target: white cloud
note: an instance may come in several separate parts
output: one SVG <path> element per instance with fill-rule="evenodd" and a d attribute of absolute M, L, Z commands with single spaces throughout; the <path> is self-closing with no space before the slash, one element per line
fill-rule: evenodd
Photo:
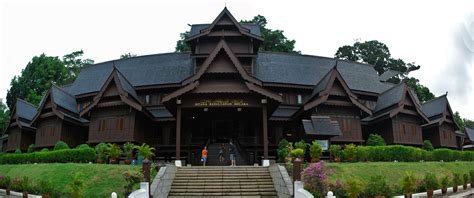
<path fill-rule="evenodd" d="M 353 43 L 354 39 L 371 40 L 378 40 L 387 44 L 395 57 L 419 64 L 423 67 L 412 74 L 420 80 L 438 95 L 448 91 L 453 109 L 459 111 L 462 116 L 474 119 L 474 100 L 472 75 L 473 71 L 472 62 L 462 70 L 452 64 L 459 56 L 455 51 L 456 30 L 465 19 L 466 14 L 474 11 L 472 1 L 441 2 L 425 1 L 283 1 L 247 1 L 229 0 L 224 2 L 219 0 L 195 1 L 172 1 L 168 2 L 139 0 L 140 1 L 106 1 L 78 0 L 68 1 L 50 0 L 46 1 L 9 0 L 1 2 L 0 27 L 1 46 L 0 51 L 0 97 L 5 97 L 12 76 L 19 74 L 33 56 L 45 53 L 49 55 L 60 56 L 83 48 L 86 57 L 99 62 L 118 58 L 122 54 L 129 52 L 140 55 L 169 52 L 173 50 L 180 33 L 189 29 L 187 24 L 211 22 L 226 4 L 237 19 L 249 19 L 258 14 L 264 15 L 268 20 L 270 28 L 284 30 L 288 38 L 296 40 L 296 48 L 306 54 L 332 57 L 339 46 Z M 459 89 L 456 79 L 472 79 L 465 84 L 472 89 Z"/>

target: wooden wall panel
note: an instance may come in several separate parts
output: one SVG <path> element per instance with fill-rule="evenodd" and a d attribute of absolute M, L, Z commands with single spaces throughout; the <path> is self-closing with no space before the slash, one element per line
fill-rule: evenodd
<path fill-rule="evenodd" d="M 55 117 L 50 117 L 39 122 L 37 128 L 35 142 L 35 146 L 39 148 L 46 147 L 50 147 L 54 146 L 55 143 L 60 140 L 60 133 L 62 125 L 62 121 L 59 118 Z"/>
<path fill-rule="evenodd" d="M 15 128 L 10 128 L 8 131 L 9 135 L 8 138 L 8 142 L 7 146 L 6 151 L 14 151 L 19 148 L 20 148 L 21 140 L 21 130 L 17 127 L 13 127 Z"/>
<path fill-rule="evenodd" d="M 94 109 L 91 113 L 89 129 L 88 142 L 92 143 L 107 142 L 120 142 L 133 141 L 134 128 L 135 116 L 135 110 L 134 110 L 127 106 L 119 106 L 118 107 L 98 108 Z"/>
<path fill-rule="evenodd" d="M 336 106 L 320 105 L 315 110 L 315 114 L 317 115 L 330 116 L 333 121 L 338 121 L 343 135 L 341 136 L 331 138 L 331 141 L 338 142 L 363 142 L 362 131 L 359 114 L 359 110 L 354 107 L 340 107 Z"/>
<path fill-rule="evenodd" d="M 458 146 L 458 145 L 455 133 L 454 127 L 450 124 L 443 123 L 439 128 L 439 130 L 440 146 L 444 147 L 457 148 Z"/>
<path fill-rule="evenodd" d="M 401 144 L 423 145 L 423 138 L 421 126 L 421 121 L 418 117 L 414 116 L 410 116 L 402 114 L 399 114 L 392 119 L 393 128 L 394 136 L 394 143 Z"/>

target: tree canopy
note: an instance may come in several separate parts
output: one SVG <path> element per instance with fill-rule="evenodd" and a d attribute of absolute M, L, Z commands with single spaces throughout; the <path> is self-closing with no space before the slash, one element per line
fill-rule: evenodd
<path fill-rule="evenodd" d="M 459 112 L 456 111 L 453 116 L 454 120 L 461 130 L 464 131 L 465 125 L 464 121 L 461 117 L 459 113 Z"/>
<path fill-rule="evenodd" d="M 415 62 L 408 63 L 401 59 L 392 57 L 389 49 L 387 45 L 377 40 L 372 40 L 363 42 L 357 41 L 352 45 L 344 45 L 337 50 L 335 57 L 341 59 L 371 64 L 378 73 L 380 75 L 389 70 L 399 71 L 400 74 L 390 79 L 389 82 L 398 83 L 402 80 L 406 80 L 409 87 L 413 89 L 418 96 L 418 99 L 422 102 L 424 102 L 435 98 L 434 94 L 426 87 L 419 83 L 419 80 L 413 77 L 409 78 L 407 75 L 412 71 L 418 70 L 421 66 L 414 63 Z"/>
<path fill-rule="evenodd" d="M 259 25 L 262 36 L 264 40 L 261 45 L 259 50 L 263 51 L 286 52 L 295 52 L 300 53 L 294 50 L 294 45 L 296 41 L 288 39 L 284 34 L 284 30 L 273 30 L 266 27 L 267 21 L 265 17 L 261 15 L 256 15 L 253 19 L 249 20 L 241 20 L 240 23 L 251 23 Z M 175 48 L 176 52 L 183 52 L 190 51 L 190 48 L 184 40 L 189 36 L 189 31 L 185 31 L 187 32 L 180 33 L 180 40 L 177 41 Z"/>
<path fill-rule="evenodd" d="M 33 57 L 32 59 L 22 71 L 19 76 L 14 76 L 11 82 L 11 86 L 7 93 L 7 97 L 6 97 L 8 109 L 12 109 L 17 98 L 21 98 L 33 104 L 37 105 L 40 101 L 42 97 L 52 84 L 53 83 L 59 86 L 73 82 L 83 66 L 89 64 L 93 64 L 94 61 L 89 59 L 81 59 L 84 51 L 80 50 L 64 56 L 62 60 L 59 57 L 43 55 Z"/>
<path fill-rule="evenodd" d="M 120 57 L 120 59 L 125 59 L 134 57 L 138 56 L 136 54 L 132 54 L 129 52 L 130 53 L 122 54 Z"/>
<path fill-rule="evenodd" d="M 10 112 L 6 105 L 3 102 L 1 98 L 0 101 L 0 136 L 2 135 L 4 131 L 7 127 L 9 120 L 10 116 Z"/>

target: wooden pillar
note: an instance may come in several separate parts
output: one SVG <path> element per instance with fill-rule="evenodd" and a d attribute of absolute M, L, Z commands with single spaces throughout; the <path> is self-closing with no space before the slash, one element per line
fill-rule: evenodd
<path fill-rule="evenodd" d="M 262 119 L 263 137 L 264 154 L 264 158 L 265 160 L 268 159 L 268 138 L 267 115 L 267 110 L 266 106 L 263 106 L 262 111 Z"/>
<path fill-rule="evenodd" d="M 177 107 L 176 122 L 176 160 L 180 160 L 180 156 L 181 148 L 180 150 L 181 142 L 181 107 L 179 106 Z"/>

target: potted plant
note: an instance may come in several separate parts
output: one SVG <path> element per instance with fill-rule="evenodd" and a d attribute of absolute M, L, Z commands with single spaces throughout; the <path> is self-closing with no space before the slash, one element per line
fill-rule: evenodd
<path fill-rule="evenodd" d="M 139 155 L 143 156 L 144 159 L 150 159 L 155 155 L 154 152 L 156 149 L 144 143 L 140 146 L 135 146 L 135 147 L 137 150 L 137 155 Z"/>
<path fill-rule="evenodd" d="M 116 144 L 109 143 L 108 146 L 107 150 L 107 154 L 109 158 L 109 163 L 112 164 L 118 164 L 118 159 L 122 154 L 123 152 L 121 148 Z"/>
<path fill-rule="evenodd" d="M 53 184 L 48 180 L 40 180 L 38 184 L 38 189 L 41 194 L 43 198 L 48 198 L 52 196 L 55 189 Z"/>
<path fill-rule="evenodd" d="M 96 145 L 95 150 L 97 154 L 97 158 L 96 162 L 99 164 L 103 164 L 106 159 L 107 144 L 103 143 L 98 143 L 100 144 Z"/>
<path fill-rule="evenodd" d="M 349 145 L 345 145 L 344 151 L 347 158 L 347 161 L 352 162 L 352 160 L 357 148 L 356 145 L 352 144 L 347 144 Z"/>
<path fill-rule="evenodd" d="M 123 145 L 123 151 L 126 158 L 124 161 L 125 164 L 129 165 L 131 163 L 131 159 L 133 159 L 133 150 L 135 147 L 136 146 L 132 143 L 128 142 Z"/>
<path fill-rule="evenodd" d="M 6 191 L 6 195 L 10 195 L 10 191 L 12 182 L 10 177 L 8 176 L 0 176 L 0 188 L 5 189 Z"/>
<path fill-rule="evenodd" d="M 299 159 L 303 159 L 304 153 L 304 151 L 302 149 L 298 148 L 296 149 L 294 149 L 290 151 L 290 156 L 294 159 L 296 160 L 297 158 Z"/>
<path fill-rule="evenodd" d="M 459 173 L 454 173 L 453 176 L 453 192 L 457 192 L 459 184 L 460 185 L 462 185 L 462 181 L 461 174 Z"/>
<path fill-rule="evenodd" d="M 442 190 L 442 194 L 446 194 L 447 193 L 447 189 L 450 184 L 450 180 L 449 175 L 446 175 L 442 177 L 440 182 Z"/>
<path fill-rule="evenodd" d="M 405 198 L 411 198 L 412 194 L 416 189 L 417 188 L 416 183 L 416 178 L 411 173 L 407 172 L 403 178 L 402 177 L 401 183 L 403 191 Z"/>
<path fill-rule="evenodd" d="M 463 173 L 463 189 L 466 190 L 467 190 L 467 185 L 469 182 L 469 174 L 465 173 L 464 175 Z"/>
<path fill-rule="evenodd" d="M 427 194 L 428 198 L 432 198 L 433 196 L 433 192 L 437 187 L 438 189 L 438 181 L 435 175 L 431 173 L 429 173 L 425 175 L 425 177 L 424 182 L 426 190 L 427 190 Z"/>
<path fill-rule="evenodd" d="M 381 175 L 377 175 L 370 177 L 365 191 L 366 193 L 369 197 L 382 198 L 389 195 L 390 191 L 390 186 L 387 184 L 385 176 Z"/>
<path fill-rule="evenodd" d="M 67 186 L 69 188 L 70 196 L 70 197 L 75 198 L 82 198 L 83 196 L 83 192 L 85 187 L 84 182 L 81 175 L 78 173 L 76 173 L 73 177 L 71 181 Z"/>
<path fill-rule="evenodd" d="M 355 198 L 359 197 L 359 196 L 363 191 L 363 186 L 362 182 L 353 179 L 349 179 L 347 182 L 347 187 L 346 192 L 347 196 L 351 198 Z"/>
<path fill-rule="evenodd" d="M 27 176 L 22 177 L 24 178 L 16 177 L 12 182 L 12 188 L 13 190 L 18 192 L 22 192 L 22 197 L 24 198 L 28 198 L 28 193 L 31 189 L 31 182 Z"/>
<path fill-rule="evenodd" d="M 317 141 L 313 141 L 311 145 L 310 144 L 309 152 L 311 159 L 312 162 L 316 162 L 319 161 L 322 154 L 323 150 L 320 144 L 317 143 Z"/>
<path fill-rule="evenodd" d="M 340 145 L 331 145 L 329 151 L 330 149 L 330 153 L 333 158 L 334 163 L 335 162 L 339 162 L 341 161 L 342 149 Z"/>
<path fill-rule="evenodd" d="M 474 188 L 474 170 L 470 170 L 469 174 L 470 174 L 471 189 L 472 188 Z"/>

